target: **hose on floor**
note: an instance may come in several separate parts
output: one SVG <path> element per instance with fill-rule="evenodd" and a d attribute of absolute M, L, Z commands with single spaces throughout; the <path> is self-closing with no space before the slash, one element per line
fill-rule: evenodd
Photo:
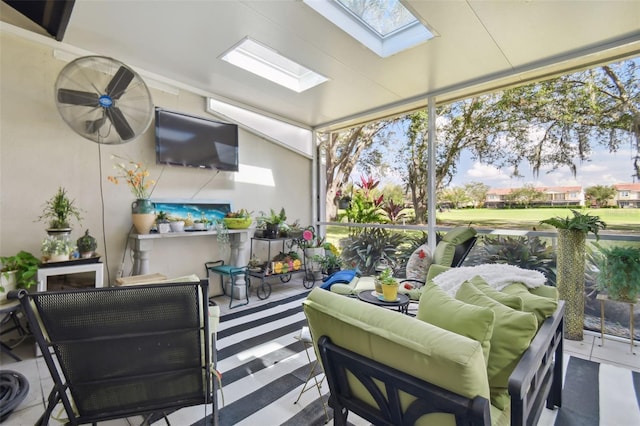
<path fill-rule="evenodd" d="M 0 422 L 4 422 L 11 413 L 27 396 L 29 389 L 29 384 L 26 378 L 21 374 L 14 371 L 6 370 L 0 370 Z"/>

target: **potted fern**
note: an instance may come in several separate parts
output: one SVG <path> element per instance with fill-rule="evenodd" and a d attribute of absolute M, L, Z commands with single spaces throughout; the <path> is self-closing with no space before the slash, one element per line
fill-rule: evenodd
<path fill-rule="evenodd" d="M 600 254 L 597 260 L 597 264 L 599 271 L 597 277 L 597 285 L 599 290 L 603 290 L 607 292 L 609 298 L 613 300 L 635 303 L 640 292 L 640 247 L 622 246 L 603 247 L 596 244 Z"/>
<path fill-rule="evenodd" d="M 556 227 L 558 234 L 557 267 L 557 285 L 560 298 L 566 301 L 565 325 L 566 329 L 565 337 L 570 340 L 582 340 L 584 325 L 585 259 L 586 250 L 585 245 L 587 233 L 593 233 L 599 239 L 598 231 L 607 227 L 599 217 L 571 210 L 573 216 L 548 218 L 539 223 L 549 225 Z"/>

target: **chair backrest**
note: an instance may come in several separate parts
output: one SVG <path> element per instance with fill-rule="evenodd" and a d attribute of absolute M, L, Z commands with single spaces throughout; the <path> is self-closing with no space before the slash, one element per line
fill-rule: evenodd
<path fill-rule="evenodd" d="M 467 240 L 456 246 L 453 261 L 451 267 L 460 267 L 474 246 L 477 240 L 477 236 L 475 236 Z"/>
<path fill-rule="evenodd" d="M 190 282 L 33 293 L 19 292 L 18 296 L 54 381 L 52 395 L 64 405 L 70 420 L 83 423 L 155 412 L 212 402 L 208 313 L 207 284 Z M 76 407 L 75 413 L 65 392 L 55 392 L 67 388 Z"/>

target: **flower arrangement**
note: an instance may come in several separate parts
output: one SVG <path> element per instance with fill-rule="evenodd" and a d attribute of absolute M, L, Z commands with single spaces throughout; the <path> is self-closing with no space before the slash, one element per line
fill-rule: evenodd
<path fill-rule="evenodd" d="M 149 176 L 149 172 L 146 166 L 142 163 L 120 157 L 114 155 L 111 159 L 118 159 L 123 161 L 115 164 L 114 168 L 120 172 L 114 176 L 108 176 L 107 179 L 114 184 L 119 184 L 120 180 L 125 181 L 136 198 L 137 199 L 147 199 L 150 197 L 155 181 L 151 179 L 147 179 Z"/>
<path fill-rule="evenodd" d="M 302 235 L 300 239 L 296 240 L 296 244 L 302 249 L 311 248 L 323 247 L 324 242 L 326 238 L 316 235 L 316 231 L 313 226 L 309 226 L 302 231 Z"/>

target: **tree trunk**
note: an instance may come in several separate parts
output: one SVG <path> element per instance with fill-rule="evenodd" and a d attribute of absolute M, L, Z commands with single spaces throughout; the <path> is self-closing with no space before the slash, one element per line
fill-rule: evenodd
<path fill-rule="evenodd" d="M 572 340 L 583 340 L 585 295 L 585 246 L 586 234 L 581 231 L 558 229 L 557 274 L 557 284 L 560 298 L 566 302 L 565 323 L 565 338 Z"/>

